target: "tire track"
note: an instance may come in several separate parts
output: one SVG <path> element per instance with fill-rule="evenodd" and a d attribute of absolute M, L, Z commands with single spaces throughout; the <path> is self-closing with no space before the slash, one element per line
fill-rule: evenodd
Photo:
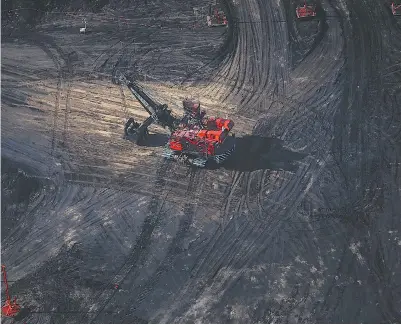
<path fill-rule="evenodd" d="M 62 91 L 66 91 L 64 122 L 62 134 L 62 138 L 63 144 L 65 144 L 68 130 L 68 117 L 71 111 L 70 105 L 71 79 L 74 72 L 72 67 L 70 54 L 66 56 L 64 52 L 51 38 L 41 34 L 31 33 L 26 36 L 26 40 L 36 46 L 37 46 L 43 50 L 53 62 L 58 71 L 58 75 L 56 87 L 56 94 L 51 133 L 51 156 L 55 156 L 55 150 L 56 146 L 60 109 Z M 67 85 L 65 90 L 63 83 Z"/>
<path fill-rule="evenodd" d="M 249 198 L 249 190 L 253 175 L 248 173 L 236 193 L 233 207 L 242 210 L 242 213 L 225 208 L 227 215 L 236 216 L 238 215 L 245 218 L 239 227 L 231 220 L 223 229 L 219 228 L 221 233 L 215 236 L 206 247 L 204 252 L 209 250 L 208 254 L 202 253 L 202 267 L 193 267 L 193 278 L 198 279 L 195 285 L 191 280 L 184 288 L 176 301 L 200 301 L 202 297 L 215 297 L 221 291 L 234 281 L 227 275 L 229 267 L 236 269 L 238 273 L 242 272 L 241 264 L 246 265 L 246 256 L 258 256 L 256 247 L 260 248 L 270 246 L 269 241 L 263 242 L 263 238 L 270 237 L 270 245 L 274 241 L 280 229 L 284 226 L 284 222 L 277 222 L 276 218 L 266 218 L 266 214 L 263 219 L 255 218 L 256 213 L 243 211 Z M 259 47 L 272 49 L 265 58 L 269 69 L 268 77 L 264 79 L 264 84 L 257 78 L 250 82 L 240 64 L 239 71 L 244 74 L 237 76 L 238 84 L 252 83 L 258 81 L 258 85 L 264 85 L 259 88 L 253 84 L 252 97 L 242 99 L 241 105 L 248 108 L 262 105 L 269 101 L 268 96 L 279 99 L 287 92 L 286 85 L 289 79 L 288 60 L 286 56 L 279 58 L 278 63 L 273 63 L 277 58 L 273 49 L 282 49 L 277 53 L 284 53 L 286 42 L 281 38 L 271 41 L 267 47 L 265 43 Z M 307 179 L 313 175 L 313 180 L 325 168 L 319 164 L 312 168 L 314 164 L 312 159 L 289 181 L 285 182 L 274 196 L 267 203 L 265 198 L 260 199 L 264 204 L 265 211 L 269 211 L 272 215 L 285 213 L 279 210 L 289 202 L 300 202 L 307 191 L 300 191 L 300 186 L 309 189 L 312 183 L 305 182 L 302 177 Z M 172 312 L 168 310 L 166 318 L 161 316 L 163 320 L 174 319 L 174 315 L 183 315 L 188 318 L 192 303 L 176 303 Z M 248 45 L 244 45 L 247 41 L 242 38 L 240 30 L 239 41 L 239 50 L 243 45 L 244 49 L 239 51 L 243 57 L 247 55 L 245 51 L 252 51 L 252 40 Z M 268 17 L 281 17 L 284 15 L 269 7 L 263 14 Z M 281 29 L 269 22 L 268 29 L 272 35 L 285 35 L 285 32 L 276 32 Z M 250 28 L 245 35 L 250 38 L 256 38 L 254 29 Z M 242 243 L 246 242 L 250 238 L 256 238 L 247 246 L 243 247 Z M 260 179 L 258 183 L 261 195 L 262 185 L 264 181 Z M 291 118 L 292 127 L 298 124 L 296 120 Z M 254 67 L 256 63 L 248 60 L 247 64 Z M 290 93 L 286 98 L 297 100 Z M 327 157 L 327 146 L 322 155 Z M 265 133 L 266 128 L 261 128 L 260 132 Z M 240 275 L 235 274 L 233 278 L 238 279 Z M 193 285 L 198 293 L 194 295 L 191 291 L 195 291 Z M 259 241 L 264 243 L 260 245 L 254 245 Z M 283 64 L 282 70 L 276 66 Z M 257 212 L 261 212 L 262 202 Z M 262 227 L 254 225 L 261 222 Z M 253 71 L 248 67 L 244 71 Z M 223 237 L 227 244 L 221 242 Z M 244 6 L 251 5 L 248 1 Z M 233 96 L 240 94 L 239 90 Z M 331 72 L 331 67 L 326 70 Z M 253 9 L 247 9 L 249 13 Z M 329 47 L 326 51 L 332 51 Z M 334 43 L 333 48 L 338 46 Z M 261 228 L 260 232 L 255 231 Z"/>
<path fill-rule="evenodd" d="M 71 89 L 72 80 L 74 76 L 74 71 L 73 66 L 71 61 L 73 60 L 72 56 L 75 54 L 76 56 L 76 52 L 70 52 L 67 57 L 66 66 L 65 81 L 67 85 L 66 86 L 66 99 L 65 97 L 66 106 L 65 104 L 64 122 L 62 140 L 63 145 L 65 146 L 67 145 L 69 128 L 69 117 L 71 113 L 70 101 Z"/>
<path fill-rule="evenodd" d="M 388 246 L 387 230 L 399 228 L 398 212 L 400 187 L 399 151 L 397 146 L 401 131 L 398 125 L 400 115 L 399 76 L 395 71 L 399 63 L 400 37 L 392 16 L 385 11 L 384 3 L 379 6 L 370 0 L 359 3 L 350 0 L 337 2 L 323 1 L 323 9 L 334 19 L 327 19 L 327 30 L 321 25 L 315 40 L 305 44 L 305 59 L 291 71 L 286 33 L 291 23 L 277 24 L 271 20 L 284 18 L 283 4 L 251 0 L 238 4 L 239 17 L 253 19 L 258 10 L 262 16 L 259 24 L 237 25 L 238 38 L 227 59 L 221 63 L 215 78 L 222 86 L 211 82 L 204 92 L 240 104 L 244 114 L 253 114 L 259 121 L 253 134 L 265 135 L 276 134 L 289 146 L 311 154 L 294 173 L 273 171 L 235 172 L 226 199 L 221 206 L 221 224 L 199 253 L 190 278 L 170 301 L 157 311 L 163 319 L 174 320 L 224 318 L 217 305 L 244 304 L 245 313 L 253 314 L 253 303 L 259 299 L 257 289 L 242 277 L 254 263 L 268 263 L 265 274 L 258 273 L 272 281 L 278 278 L 275 273 L 285 273 L 277 265 L 284 268 L 290 258 L 300 255 L 305 264 L 295 268 L 302 274 L 288 273 L 288 286 L 298 280 L 300 290 L 287 295 L 287 291 L 261 281 L 273 301 L 280 292 L 285 298 L 267 308 L 291 322 L 297 306 L 305 311 L 303 315 L 310 322 L 320 319 L 334 321 L 345 315 L 352 322 L 367 319 L 374 308 L 367 305 L 368 301 L 377 299 L 383 319 L 397 320 L 397 288 L 395 279 L 399 274 L 396 259 L 396 247 Z M 369 209 L 381 200 L 382 212 L 360 221 L 357 215 L 349 224 L 337 219 L 327 224 L 301 222 L 297 219 L 300 206 L 307 200 L 313 206 L 335 208 L 339 204 L 350 202 Z M 173 249 L 181 246 L 181 234 L 187 234 L 193 206 L 184 206 L 184 215 L 177 234 L 168 248 L 168 254 L 146 283 L 144 288 L 137 288 L 129 300 L 135 311 L 149 301 L 159 288 L 157 284 L 170 269 L 180 254 Z M 315 292 L 312 282 L 321 279 L 305 271 L 321 258 L 328 269 L 323 280 L 344 276 L 362 280 L 363 290 L 344 280 Z M 164 188 L 156 200 L 156 193 L 152 193 L 158 207 L 169 187 L 177 187 L 180 194 L 186 191 L 185 182 L 177 178 L 188 176 L 174 165 L 174 182 L 163 181 Z M 367 264 L 360 267 L 355 256 L 348 250 L 351 239 L 356 241 L 365 238 L 360 251 Z M 243 300 L 237 300 L 229 289 L 239 282 L 246 287 Z M 114 294 L 111 289 L 100 296 L 99 303 L 106 306 Z M 152 231 L 143 227 L 141 238 L 148 249 Z M 200 313 L 197 319 L 193 312 L 204 302 L 211 316 Z M 145 253 L 137 246 L 134 261 L 145 263 Z M 103 182 L 96 172 L 90 171 L 88 181 Z M 129 264 L 116 276 L 118 280 L 131 272 Z M 301 37 L 301 29 L 296 26 L 296 41 L 303 41 L 309 36 Z M 86 232 L 95 219 L 93 214 L 83 226 Z M 331 255 L 327 249 L 328 243 L 341 252 Z M 109 200 L 119 205 L 127 204 L 111 195 Z M 361 313 L 347 309 L 346 305 L 360 307 Z M 65 207 L 77 191 L 62 202 Z M 112 191 L 105 190 L 100 199 L 106 198 Z M 94 315 L 107 308 L 94 307 Z M 105 204 L 100 207 L 109 213 L 111 208 Z M 247 322 L 245 317 L 229 321 Z M 306 304 L 314 299 L 316 308 Z M 49 232 L 43 228 L 35 236 Z M 80 170 L 78 178 L 88 176 Z M 353 18 L 347 15 L 347 10 L 353 11 Z M 109 60 L 101 69 L 108 69 Z M 268 322 L 278 322 L 272 316 Z M 127 182 L 128 187 L 138 186 Z M 372 279 L 367 273 L 372 269 Z M 91 213 L 89 208 L 82 213 Z"/>
<path fill-rule="evenodd" d="M 288 58 L 285 36 L 284 24 L 273 23 L 272 21 L 282 21 L 283 16 L 274 4 L 268 4 L 255 0 L 249 0 L 237 7 L 238 15 L 235 22 L 238 33 L 237 47 L 230 54 L 229 60 L 225 61 L 217 72 L 215 80 L 212 84 L 220 83 L 225 86 L 214 89 L 206 89 L 205 92 L 212 97 L 218 97 L 223 101 L 238 102 L 241 107 L 245 107 L 248 115 L 251 110 L 265 110 L 265 100 L 270 96 L 285 95 L 286 89 L 289 79 L 288 69 L 286 65 Z M 261 21 L 260 16 L 269 18 L 258 24 L 241 25 L 240 21 L 257 20 Z M 245 109 L 239 108 L 240 113 L 244 113 Z M 268 38 L 262 38 L 266 33 Z M 261 68 L 266 66 L 266 70 Z"/>
<path fill-rule="evenodd" d="M 75 239 L 86 241 L 98 234 L 101 241 L 107 242 L 116 234 L 109 231 L 104 224 L 108 216 L 113 214 L 115 205 L 129 207 L 129 195 L 122 195 L 113 190 L 85 187 L 72 184 L 57 184 L 54 195 L 45 197 L 42 205 L 35 211 L 32 220 L 34 228 L 27 238 L 21 234 L 28 229 L 26 225 L 21 225 L 21 232 L 19 236 L 12 239 L 12 244 L 6 254 L 6 258 L 12 265 L 15 259 L 20 278 L 28 273 L 31 266 L 37 265 L 59 253 L 57 249 L 62 242 L 71 241 L 70 234 Z M 57 66 L 59 78 L 56 106 L 57 110 L 53 111 L 52 148 L 52 155 L 57 156 L 57 143 L 59 134 L 65 143 L 76 147 L 74 136 L 69 137 L 70 124 L 76 116 L 70 116 L 72 110 L 75 114 L 76 108 L 73 101 L 74 93 L 72 77 L 68 73 L 75 74 L 67 67 L 70 63 L 54 44 L 51 38 L 47 38 L 43 35 L 36 35 L 35 43 L 39 42 L 45 51 L 59 61 Z M 156 189 L 148 208 L 148 215 L 134 248 L 125 263 L 115 275 L 111 282 L 122 281 L 127 274 L 138 264 L 142 262 L 147 253 L 145 248 L 149 248 L 151 236 L 154 228 L 166 213 L 163 208 L 167 200 L 169 187 L 174 188 L 174 184 L 167 184 L 163 179 L 163 173 L 169 172 L 171 165 L 167 163 L 163 170 L 158 170 L 156 182 L 160 183 L 160 190 Z M 198 199 L 191 189 L 187 189 L 188 195 L 194 198 L 195 202 L 189 202 L 184 205 L 184 220 L 180 226 L 179 234 L 187 235 L 196 207 Z M 107 288 L 97 299 L 98 304 L 91 309 L 89 320 L 96 320 L 96 314 L 100 313 L 114 293 Z M 201 172 L 196 170 L 189 180 L 191 186 L 203 186 L 202 182 L 195 185 Z M 64 117 L 62 122 L 62 93 L 66 90 L 66 100 Z M 171 255 L 167 258 L 166 263 L 174 263 L 175 254 L 172 247 Z M 99 70 L 107 70 L 111 59 L 107 63 L 100 62 Z M 113 49 L 97 60 L 96 64 L 107 55 L 111 57 L 116 54 Z M 173 245 L 182 246 L 182 241 L 179 235 Z M 157 272 L 154 279 L 158 279 L 161 275 Z M 87 302 L 81 309 L 86 312 Z M 66 172 L 67 179 L 72 172 Z M 46 290 L 49 286 L 39 288 Z M 97 145 L 90 148 L 96 150 Z M 57 303 L 52 301 L 49 305 Z"/>
<path fill-rule="evenodd" d="M 202 181 L 200 184 L 199 182 L 202 171 L 196 168 L 191 168 L 189 171 L 189 175 L 187 191 L 187 195 L 189 195 L 188 201 L 194 200 L 196 202 L 189 202 L 184 204 L 184 215 L 180 222 L 178 231 L 173 241 L 169 246 L 167 255 L 165 259 L 145 285 L 140 288 L 136 288 L 135 292 L 140 292 L 135 300 L 135 306 L 141 303 L 153 289 L 155 283 L 157 283 L 162 275 L 164 273 L 170 269 L 177 255 L 177 250 L 182 247 L 182 242 L 191 225 L 193 216 L 197 205 L 197 200 L 195 196 L 197 191 L 196 188 L 201 187 Z M 103 313 L 105 308 L 110 302 L 115 293 L 111 289 L 106 292 L 101 294 L 108 296 L 103 305 L 103 307 L 95 309 L 95 311 L 91 311 L 91 313 L 95 312 L 96 316 L 90 321 L 92 322 Z M 128 270 L 123 272 L 120 270 L 111 283 L 121 284 L 131 272 L 135 266 L 133 265 Z M 158 200 L 158 196 L 154 195 L 150 204 L 150 214 L 154 216 L 153 209 L 153 201 Z M 151 237 L 154 228 L 160 220 L 159 218 L 153 227 L 151 232 L 148 233 L 147 245 L 150 245 Z M 168 171 L 172 174 L 171 165 L 172 162 L 168 161 L 163 164 L 169 164 L 168 168 L 166 167 L 163 174 Z M 145 256 L 143 255 L 140 259 L 136 257 L 136 261 L 140 260 L 140 262 L 144 263 Z M 179 164 L 176 164 L 173 169 L 181 169 Z M 160 194 L 169 190 L 160 188 Z M 158 182 L 165 184 L 162 176 Z M 123 273 L 124 275 L 117 276 Z M 143 249 L 144 245 L 140 247 Z M 133 264 L 131 261 L 129 264 Z M 131 298 L 130 301 L 135 298 Z"/>
<path fill-rule="evenodd" d="M 184 203 L 183 210 L 183 215 L 180 220 L 176 234 L 167 248 L 166 256 L 151 276 L 149 276 L 145 283 L 141 284 L 133 289 L 134 295 L 129 296 L 123 304 L 125 306 L 130 306 L 124 309 L 127 314 L 135 314 L 135 312 L 150 294 L 152 294 L 155 288 L 163 275 L 168 272 L 174 267 L 174 263 L 177 258 L 183 251 L 183 242 L 186 237 L 192 223 L 193 218 L 195 214 L 197 206 L 196 193 L 199 192 L 199 183 L 202 172 L 201 170 L 195 168 L 191 168 L 189 177 L 187 190 L 185 198 L 188 203 Z M 114 309 L 118 306 L 114 306 L 110 308 Z M 194 202 L 188 202 L 190 201 L 196 201 Z M 119 300 L 119 306 L 121 303 Z"/>
<path fill-rule="evenodd" d="M 361 161 L 360 154 L 356 155 L 355 153 L 362 153 L 367 157 L 371 156 L 369 147 L 378 140 L 374 136 L 368 129 L 370 123 L 366 120 L 371 114 L 369 110 L 379 106 L 378 100 L 380 97 L 371 89 L 382 89 L 378 75 L 378 60 L 380 56 L 381 46 L 378 39 L 374 39 L 373 27 L 367 25 L 359 27 L 363 22 L 358 17 L 370 16 L 370 11 L 366 11 L 366 7 L 354 5 L 351 9 L 355 12 L 356 17 L 350 19 L 353 20 L 358 19 L 358 24 L 354 24 L 353 33 L 361 35 L 358 37 L 353 37 L 354 40 L 360 40 L 360 44 L 356 41 L 350 42 L 347 46 L 349 53 L 347 58 L 351 61 L 347 64 L 351 67 L 350 80 L 346 83 L 352 86 L 344 90 L 344 104 L 341 105 L 342 109 L 336 118 L 336 133 L 334 153 L 338 162 L 340 162 L 340 168 L 344 171 L 346 179 L 345 180 L 348 185 L 348 195 L 352 200 L 356 200 L 359 195 L 357 188 L 366 188 L 370 186 L 370 176 L 367 168 L 362 165 L 367 163 Z M 350 162 L 358 173 L 355 178 L 355 170 L 351 172 L 354 176 L 350 178 Z M 366 52 L 362 56 L 360 52 Z M 371 51 L 374 47 L 375 51 Z M 366 137 L 370 137 L 369 141 Z"/>
<path fill-rule="evenodd" d="M 218 297 L 224 293 L 224 289 L 237 280 L 241 276 L 243 268 L 264 249 L 271 246 L 274 235 L 285 222 L 290 220 L 298 203 L 302 200 L 302 197 L 296 197 L 294 201 L 289 198 L 289 202 L 293 202 L 286 211 L 280 211 L 281 207 L 277 205 L 268 208 L 272 215 L 277 217 L 265 219 L 263 223 L 253 218 L 245 218 L 240 227 L 235 226 L 235 222 L 244 215 L 244 211 L 229 211 L 229 215 L 238 215 L 235 221 L 233 217 L 223 229 L 220 228 L 220 233 L 212 239 L 206 248 L 209 252 L 206 257 L 197 262 L 202 264 L 193 268 L 192 276 L 180 293 L 175 299 L 176 303 L 171 306 L 169 311 L 163 310 L 166 316 L 160 316 L 164 321 L 172 318 L 174 314 L 181 315 L 189 315 L 191 302 L 200 300 L 202 296 L 207 297 Z M 307 189 L 312 185 L 313 179 L 305 183 L 297 180 L 293 180 L 300 187 Z M 304 176 L 300 178 L 310 179 L 310 166 L 306 166 L 300 174 Z M 239 190 L 246 192 L 246 188 L 239 184 Z M 300 192 L 298 187 L 293 192 L 295 197 Z M 323 166 L 318 166 L 319 173 L 323 170 Z M 236 269 L 236 273 L 229 272 L 230 269 Z M 302 191 L 304 196 L 306 191 Z M 249 244 L 244 246 L 244 242 Z M 240 204 L 238 208 L 243 207 Z"/>
<path fill-rule="evenodd" d="M 116 289 L 111 287 L 114 284 L 121 284 L 131 271 L 136 267 L 136 263 L 141 262 L 149 247 L 151 236 L 155 227 L 160 221 L 164 215 L 163 209 L 165 203 L 158 195 L 154 195 L 151 199 L 148 209 L 148 214 L 144 221 L 142 229 L 134 247 L 121 266 L 110 281 L 104 288 L 100 294 L 93 300 L 93 304 L 88 313 L 84 315 L 82 319 L 91 324 L 95 320 L 109 303 L 116 293 Z M 167 173 L 170 163 L 170 162 L 163 161 L 157 172 L 158 177 L 155 182 L 155 193 L 159 194 L 164 189 L 165 184 L 162 178 Z"/>
<path fill-rule="evenodd" d="M 58 75 L 56 89 L 56 94 L 54 111 L 53 116 L 51 142 L 51 155 L 54 156 L 54 154 L 56 143 L 56 134 L 57 132 L 59 115 L 61 94 L 62 88 L 62 84 L 64 77 L 62 68 L 63 64 L 62 64 L 60 59 L 55 56 L 49 48 L 50 43 L 47 43 L 37 35 L 35 35 L 34 44 L 39 46 L 52 60 L 55 66 L 58 71 Z M 58 49 L 56 49 L 58 55 L 62 58 L 62 52 Z M 40 38 L 40 41 L 37 40 Z"/>

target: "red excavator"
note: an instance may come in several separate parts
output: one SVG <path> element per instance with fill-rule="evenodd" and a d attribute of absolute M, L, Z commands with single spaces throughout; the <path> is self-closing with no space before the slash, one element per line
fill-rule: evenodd
<path fill-rule="evenodd" d="M 400 16 L 401 14 L 401 0 L 394 0 L 391 5 L 391 10 L 393 15 L 396 16 Z"/>
<path fill-rule="evenodd" d="M 229 133 L 232 129 L 234 125 L 233 121 L 229 119 L 206 117 L 197 123 L 191 124 L 182 124 L 177 129 L 173 131 L 169 139 L 167 147 L 164 151 L 163 156 L 172 159 L 178 159 L 182 158 L 192 164 L 199 167 L 204 167 L 208 161 L 212 160 L 219 164 L 225 161 L 231 155 L 235 148 L 235 142 L 234 137 L 230 137 Z"/>
<path fill-rule="evenodd" d="M 228 20 L 224 12 L 224 11 L 219 10 L 216 6 L 213 11 L 213 9 L 211 3 L 209 6 L 209 11 L 207 17 L 207 21 L 208 27 L 227 27 L 228 25 Z"/>
<path fill-rule="evenodd" d="M 5 295 L 6 293 L 5 302 L 3 306 L 2 304 L 1 311 L 1 315 L 7 317 L 15 317 L 19 312 L 21 308 L 17 303 L 16 301 L 16 297 L 15 296 L 13 301 L 11 298 L 9 294 L 9 290 L 6 271 L 5 265 L 1 265 L 1 269 L 3 276 L 3 281 L 5 285 Z"/>
<path fill-rule="evenodd" d="M 297 5 L 296 10 L 296 14 L 298 19 L 315 17 L 317 13 L 316 12 L 316 4 L 314 0 L 303 0 L 301 6 L 301 3 Z"/>
<path fill-rule="evenodd" d="M 170 136 L 162 155 L 168 159 L 172 159 L 186 162 L 198 167 L 205 167 L 208 163 L 213 162 L 220 164 L 224 162 L 235 150 L 235 136 L 229 134 L 234 125 L 233 121 L 229 119 L 209 117 L 206 116 L 206 112 L 201 110 L 199 101 L 191 99 L 184 99 L 183 104 L 184 114 L 180 117 L 174 116 L 166 104 L 159 104 L 143 91 L 139 85 L 122 74 L 118 80 L 127 86 L 133 95 L 150 115 L 144 122 L 140 123 L 136 122 L 132 117 L 127 120 L 124 130 L 126 136 L 136 136 L 136 140 L 137 144 L 143 144 L 149 135 L 148 127 L 152 124 L 155 123 L 170 130 Z"/>

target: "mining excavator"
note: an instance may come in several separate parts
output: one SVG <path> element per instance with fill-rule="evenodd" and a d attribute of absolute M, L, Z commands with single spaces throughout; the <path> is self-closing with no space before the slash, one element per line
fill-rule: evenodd
<path fill-rule="evenodd" d="M 208 27 L 227 27 L 228 25 L 228 20 L 224 12 L 225 11 L 219 10 L 216 6 L 213 11 L 212 4 L 210 4 L 209 7 L 209 11 L 207 17 L 207 21 Z"/>
<path fill-rule="evenodd" d="M 298 19 L 301 19 L 314 17 L 317 15 L 316 8 L 316 4 L 315 0 L 302 0 L 304 1 L 298 0 L 300 3 L 297 5 L 296 10 L 296 15 Z"/>
<path fill-rule="evenodd" d="M 3 282 L 5 285 L 5 303 L 2 305 L 1 310 L 1 316 L 8 317 L 14 317 L 19 313 L 21 309 L 20 305 L 16 302 L 16 297 L 12 300 L 9 293 L 9 289 L 8 285 L 6 269 L 5 265 L 1 265 L 1 271 L 3 275 Z"/>
<path fill-rule="evenodd" d="M 393 15 L 396 16 L 401 16 L 401 0 L 394 0 L 393 2 L 392 0 L 391 6 L 391 10 Z"/>
<path fill-rule="evenodd" d="M 173 114 L 166 104 L 160 104 L 149 96 L 137 83 L 122 74 L 118 80 L 123 84 L 125 84 L 149 115 L 141 124 L 132 117 L 126 121 L 124 129 L 125 136 L 135 136 L 137 145 L 146 144 L 146 140 L 149 134 L 148 129 L 153 123 L 169 129 L 170 133 L 169 139 L 164 149 L 162 156 L 168 159 L 185 162 L 198 167 L 204 167 L 211 162 L 221 164 L 235 151 L 235 135 L 229 134 L 234 125 L 233 121 L 229 119 L 211 117 L 207 117 L 205 111 L 201 110 L 200 102 L 196 100 L 187 98 L 183 102 L 183 115 L 179 117 Z"/>

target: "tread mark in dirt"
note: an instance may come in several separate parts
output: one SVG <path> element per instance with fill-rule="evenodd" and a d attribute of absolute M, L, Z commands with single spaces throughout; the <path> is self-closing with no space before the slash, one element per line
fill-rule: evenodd
<path fill-rule="evenodd" d="M 233 218 L 229 222 L 224 229 L 220 229 L 220 233 L 216 237 L 211 239 L 208 245 L 211 254 L 207 254 L 204 260 L 195 262 L 196 264 L 193 271 L 193 278 L 197 280 L 189 280 L 183 287 L 180 294 L 176 296 L 173 304 L 170 308 L 169 316 L 163 315 L 163 319 L 168 319 L 174 314 L 185 314 L 185 310 L 191 305 L 191 301 L 197 301 L 205 291 L 210 289 L 212 282 L 217 293 L 221 289 L 222 283 L 216 282 L 216 277 L 221 269 L 222 265 L 231 266 L 239 270 L 244 270 L 245 267 L 268 247 L 270 246 L 282 224 L 287 222 L 293 217 L 296 207 L 303 198 L 306 192 L 303 191 L 304 194 L 296 199 L 291 205 L 289 210 L 285 216 L 268 221 L 263 224 L 259 222 L 252 222 L 248 219 L 245 220 L 239 229 L 234 229 Z M 242 271 L 230 278 L 225 280 L 223 285 L 226 287 L 238 280 L 242 273 Z M 303 168 L 301 179 L 310 179 L 309 167 Z M 241 244 L 245 238 L 252 238 L 252 241 L 244 247 Z M 324 167 L 322 166 L 315 166 L 317 169 L 315 175 L 319 176 Z M 310 186 L 303 183 L 303 188 Z M 238 184 L 240 191 L 243 185 Z M 279 212 L 277 208 L 274 212 Z"/>
<path fill-rule="evenodd" d="M 114 55 L 114 54 L 110 56 L 110 54 L 106 59 L 103 63 L 102 63 L 100 67 L 97 66 L 97 62 L 102 56 L 106 54 L 106 55 L 117 45 L 121 43 L 121 40 L 118 40 L 118 41 L 110 46 L 97 57 L 94 62 L 93 65 L 92 71 L 97 71 L 98 69 L 103 67 L 107 62 L 110 58 L 110 57 Z"/>
<path fill-rule="evenodd" d="M 67 82 L 67 83 L 66 104 L 64 118 L 63 138 L 63 144 L 66 145 L 68 129 L 69 121 L 69 115 L 71 111 L 70 104 L 70 98 L 69 98 L 71 91 L 71 82 L 69 79 Z"/>
<path fill-rule="evenodd" d="M 61 88 L 62 74 L 60 70 L 59 75 L 57 82 L 57 89 L 55 103 L 53 118 L 52 134 L 51 147 L 51 154 L 53 157 L 54 153 L 55 146 L 56 132 L 57 124 L 59 107 L 60 105 L 60 96 Z"/>
<path fill-rule="evenodd" d="M 138 307 L 154 289 L 163 273 L 168 272 L 173 266 L 173 264 L 177 256 L 181 254 L 183 250 L 183 240 L 185 239 L 186 235 L 190 228 L 195 213 L 196 207 L 191 201 L 195 199 L 194 197 L 197 191 L 200 187 L 199 184 L 201 172 L 198 168 L 191 168 L 188 183 L 188 189 L 185 197 L 187 201 L 192 203 L 185 203 L 183 208 L 184 214 L 179 223 L 178 230 L 174 238 L 168 247 L 166 256 L 152 275 L 148 279 L 145 284 L 143 284 L 133 289 L 134 293 L 138 292 L 138 294 L 124 303 L 131 314 L 135 311 Z"/>
<path fill-rule="evenodd" d="M 97 188 L 107 188 L 112 189 L 126 193 L 134 193 L 146 196 L 151 196 L 156 195 L 163 196 L 163 193 L 158 194 L 153 191 L 152 183 L 155 178 L 153 175 L 145 175 L 137 174 L 140 177 L 146 177 L 142 179 L 138 178 L 123 182 L 117 178 L 109 177 L 102 174 L 79 173 L 67 171 L 65 171 L 64 176 L 66 182 Z M 156 176 L 156 179 L 163 179 L 166 186 L 174 188 L 174 191 L 169 191 L 169 196 L 167 201 L 176 202 L 182 201 L 182 197 L 187 191 L 188 184 L 183 183 L 183 177 L 179 178 L 172 174 L 174 167 L 169 170 L 170 177 L 161 177 Z M 189 204 L 196 205 L 195 200 L 187 203 Z M 129 172 L 131 173 L 136 174 L 134 172 Z M 195 198 L 199 200 L 199 197 Z"/>
<path fill-rule="evenodd" d="M 165 185 L 164 177 L 171 167 L 171 161 L 164 160 L 157 171 L 157 177 L 154 189 L 155 194 L 153 195 L 149 204 L 148 214 L 144 221 L 142 229 L 134 247 L 111 281 L 106 286 L 106 288 L 92 301 L 97 302 L 89 309 L 89 313 L 94 315 L 85 321 L 92 323 L 100 314 L 109 303 L 116 291 L 112 284 L 120 284 L 131 272 L 135 267 L 137 263 L 142 261 L 151 242 L 151 236 L 155 228 L 164 215 L 163 209 L 165 202 L 165 198 L 161 200 L 160 197 Z M 83 320 L 87 317 L 87 313 L 83 315 Z"/>
<path fill-rule="evenodd" d="M 28 34 L 26 40 L 36 46 L 37 46 L 43 50 L 53 62 L 58 72 L 55 103 L 53 115 L 52 129 L 51 142 L 51 156 L 54 156 L 54 152 L 56 141 L 56 133 L 58 122 L 58 117 L 60 105 L 60 97 L 62 85 L 63 77 L 64 77 L 63 73 L 62 64 L 58 58 L 52 53 L 51 49 L 54 49 L 60 56 L 62 60 L 66 61 L 64 57 L 65 56 L 61 48 L 55 44 L 53 40 L 45 35 L 37 34 L 31 33 L 33 34 Z"/>
<path fill-rule="evenodd" d="M 227 222 L 229 223 L 224 223 L 224 219 L 213 235 L 204 249 L 200 254 L 197 261 L 191 270 L 191 277 L 196 277 L 203 268 L 204 267 L 204 263 L 209 255 L 212 254 L 216 244 L 220 239 L 226 228 L 230 226 L 231 222 L 234 218 L 233 218 Z M 233 178 L 232 183 L 229 194 L 227 196 L 224 201 L 224 204 L 222 208 L 224 215 L 227 215 L 231 205 L 235 205 L 234 211 L 232 211 L 232 215 L 237 215 L 241 210 L 243 204 L 243 200 L 239 198 L 239 203 L 235 204 L 231 203 L 234 201 L 238 201 L 234 193 L 237 186 L 238 186 L 240 181 L 242 181 L 244 173 L 238 172 Z M 235 230 L 238 231 L 239 229 Z"/>
<path fill-rule="evenodd" d="M 134 38 L 127 41 L 123 40 L 120 39 L 105 50 L 97 57 L 93 63 L 92 71 L 95 72 L 103 72 L 105 69 L 110 59 L 120 53 L 122 53 L 118 59 L 117 62 L 114 67 L 115 68 L 118 66 L 119 62 L 123 56 L 124 54 L 125 49 L 132 44 L 135 40 Z M 97 62 L 103 55 L 107 55 L 106 59 L 99 65 Z M 154 30 L 156 31 L 152 31 L 145 37 L 149 38 L 152 35 L 156 33 L 158 31 Z M 126 43 L 119 48 L 115 50 L 115 47 L 122 43 Z"/>
<path fill-rule="evenodd" d="M 71 83 L 71 79 L 73 76 L 74 71 L 71 62 L 71 52 L 68 56 L 67 61 L 67 69 L 68 69 L 66 81 L 67 83 L 66 103 L 64 119 L 63 138 L 63 144 L 66 145 L 67 136 L 69 124 L 69 117 L 71 110 L 70 103 Z"/>

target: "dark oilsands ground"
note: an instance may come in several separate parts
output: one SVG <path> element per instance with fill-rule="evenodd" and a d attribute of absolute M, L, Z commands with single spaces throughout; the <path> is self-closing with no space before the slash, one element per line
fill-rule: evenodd
<path fill-rule="evenodd" d="M 401 323 L 401 19 L 392 16 L 386 0 L 321 0 L 318 19 L 302 22 L 296 20 L 293 4 L 286 0 L 235 0 L 222 3 L 229 16 L 229 28 L 207 28 L 203 19 L 197 23 L 193 8 L 209 5 L 207 1 L 134 1 L 82 3 L 17 10 L 2 18 L 1 116 L 2 174 L 1 258 L 7 268 L 11 292 L 24 308 L 16 323 L 250 322 Z M 118 69 L 139 79 L 152 96 L 178 110 L 185 95 L 196 95 L 210 114 L 233 118 L 238 142 L 236 154 L 221 169 L 203 170 L 164 161 L 160 154 L 167 135 L 160 128 L 153 128 L 149 145 L 140 147 L 122 137 L 125 118 L 132 116 L 141 119 L 147 116 L 127 90 L 111 82 Z M 84 17 L 88 22 L 88 34 L 78 34 Z M 21 2 L 20 8 L 33 5 Z"/>

